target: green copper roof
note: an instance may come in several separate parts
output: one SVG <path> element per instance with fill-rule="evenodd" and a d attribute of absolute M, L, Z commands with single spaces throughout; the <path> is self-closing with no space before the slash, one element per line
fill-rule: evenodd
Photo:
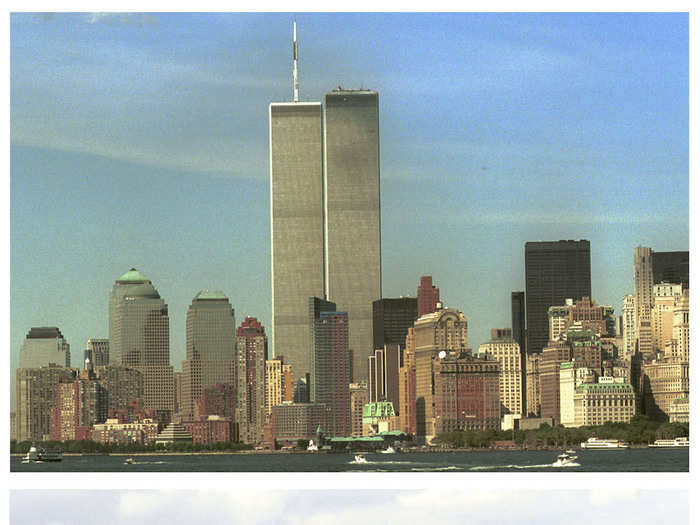
<path fill-rule="evenodd" d="M 223 292 L 219 291 L 202 290 L 195 296 L 195 300 L 228 300 L 228 298 Z"/>
<path fill-rule="evenodd" d="M 672 404 L 684 404 L 689 403 L 689 398 L 687 397 L 681 397 L 673 400 Z"/>
<path fill-rule="evenodd" d="M 563 369 L 573 368 L 574 364 L 573 362 L 564 362 L 560 364 L 560 368 Z"/>
<path fill-rule="evenodd" d="M 377 417 L 379 418 L 395 416 L 394 408 L 392 402 L 383 401 L 381 402 L 374 402 L 368 403 L 363 406 L 363 411 L 362 418 L 373 418 Z"/>
<path fill-rule="evenodd" d="M 117 279 L 117 282 L 145 282 L 149 280 L 142 275 L 139 271 L 132 267 L 130 270 Z"/>

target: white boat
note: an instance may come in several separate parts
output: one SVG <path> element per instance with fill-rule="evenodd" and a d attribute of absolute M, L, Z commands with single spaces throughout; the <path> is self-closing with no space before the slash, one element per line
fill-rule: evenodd
<path fill-rule="evenodd" d="M 689 447 L 689 438 L 685 437 L 678 437 L 674 439 L 663 439 L 657 440 L 652 444 L 649 445 L 650 448 L 676 448 L 680 447 L 687 448 Z"/>
<path fill-rule="evenodd" d="M 134 464 L 135 462 L 133 458 L 126 458 L 124 462 L 126 464 Z"/>
<path fill-rule="evenodd" d="M 571 455 L 567 452 L 561 454 L 557 456 L 557 460 L 553 464 L 554 467 L 560 467 L 575 463 L 575 461 L 579 458 L 575 455 Z"/>
<path fill-rule="evenodd" d="M 367 460 L 364 454 L 360 453 L 354 455 L 354 462 L 357 463 L 367 463 Z"/>
<path fill-rule="evenodd" d="M 596 437 L 591 437 L 585 442 L 581 442 L 581 448 L 586 449 L 597 449 L 601 450 L 606 449 L 625 449 L 629 448 L 629 444 L 623 441 L 615 439 L 600 439 Z"/>
<path fill-rule="evenodd" d="M 391 446 L 387 447 L 389 448 L 380 451 L 380 453 L 385 454 L 392 454 L 396 453 L 396 450 Z"/>
<path fill-rule="evenodd" d="M 310 440 L 308 445 L 307 447 L 307 451 L 310 452 L 316 452 L 319 450 L 317 445 L 315 444 L 314 444 L 313 440 Z"/>
<path fill-rule="evenodd" d="M 24 456 L 22 461 L 23 463 L 40 462 L 61 461 L 62 459 L 61 453 L 57 451 L 48 451 L 40 447 L 32 445 L 26 455 Z"/>

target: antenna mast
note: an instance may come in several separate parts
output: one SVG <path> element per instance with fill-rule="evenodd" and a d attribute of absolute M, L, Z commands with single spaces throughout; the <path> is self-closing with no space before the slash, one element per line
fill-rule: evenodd
<path fill-rule="evenodd" d="M 293 30 L 293 100 L 295 103 L 299 101 L 299 87 L 298 80 L 297 61 L 298 57 L 297 38 L 296 23 L 296 19 L 294 19 Z"/>

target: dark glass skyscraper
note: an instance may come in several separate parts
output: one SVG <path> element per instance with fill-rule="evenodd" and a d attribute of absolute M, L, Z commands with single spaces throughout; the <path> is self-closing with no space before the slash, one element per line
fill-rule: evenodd
<path fill-rule="evenodd" d="M 418 307 L 417 298 L 413 297 L 402 297 L 400 298 L 384 298 L 377 300 L 372 303 L 373 324 L 373 343 L 374 349 L 381 349 L 387 344 L 395 344 L 405 348 L 405 340 L 408 332 L 408 328 L 412 326 L 418 316 Z"/>
<path fill-rule="evenodd" d="M 562 240 L 547 242 L 526 242 L 525 247 L 526 307 L 527 329 L 527 354 L 540 352 L 548 341 L 548 307 L 563 304 L 566 298 L 578 300 L 585 296 L 591 298 L 590 247 L 589 240 Z"/>
<path fill-rule="evenodd" d="M 653 283 L 656 284 L 663 282 L 682 284 L 685 289 L 689 287 L 689 251 L 658 252 L 652 251 L 652 261 Z"/>

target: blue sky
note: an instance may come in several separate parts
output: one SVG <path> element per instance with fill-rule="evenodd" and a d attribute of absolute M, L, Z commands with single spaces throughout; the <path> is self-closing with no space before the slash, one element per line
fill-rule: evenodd
<path fill-rule="evenodd" d="M 659 251 L 688 249 L 689 222 L 688 203 L 688 15 L 678 14 L 299 14 L 300 99 L 317 101 L 334 87 L 376 89 L 380 97 L 380 118 L 383 296 L 414 295 L 421 274 L 432 274 L 446 304 L 464 311 L 469 321 L 469 344 L 475 349 L 489 338 L 489 328 L 510 326 L 510 291 L 524 290 L 524 242 L 537 240 L 590 239 L 593 299 L 620 312 L 622 295 L 632 292 L 632 249 L 641 244 Z M 71 345 L 74 366 L 80 363 L 86 339 L 108 336 L 108 295 L 114 280 L 133 266 L 150 278 L 170 308 L 172 362 L 178 370 L 184 357 L 186 310 L 199 289 L 218 289 L 230 296 L 239 324 L 246 315 L 258 317 L 270 330 L 268 104 L 291 99 L 291 14 L 158 14 L 13 14 L 10 18 L 11 365 L 14 374 L 20 344 L 31 326 L 58 326 Z"/>
<path fill-rule="evenodd" d="M 408 523 L 496 525 L 504 523 L 542 525 L 562 523 L 562 514 L 566 514 L 566 524 L 642 525 L 662 523 L 689 524 L 688 490 L 636 490 L 617 486 L 589 490 L 572 489 L 526 490 L 518 488 L 501 489 L 380 490 L 253 490 L 242 488 L 231 490 L 171 490 L 167 491 L 59 490 L 14 490 L 10 492 L 10 521 L 17 525 L 75 525 L 93 523 L 95 513 L 99 513 L 101 522 L 110 525 L 145 523 L 156 525 L 176 522 L 201 523 L 316 525 L 331 523 L 346 525 L 375 522 L 396 525 Z"/>

